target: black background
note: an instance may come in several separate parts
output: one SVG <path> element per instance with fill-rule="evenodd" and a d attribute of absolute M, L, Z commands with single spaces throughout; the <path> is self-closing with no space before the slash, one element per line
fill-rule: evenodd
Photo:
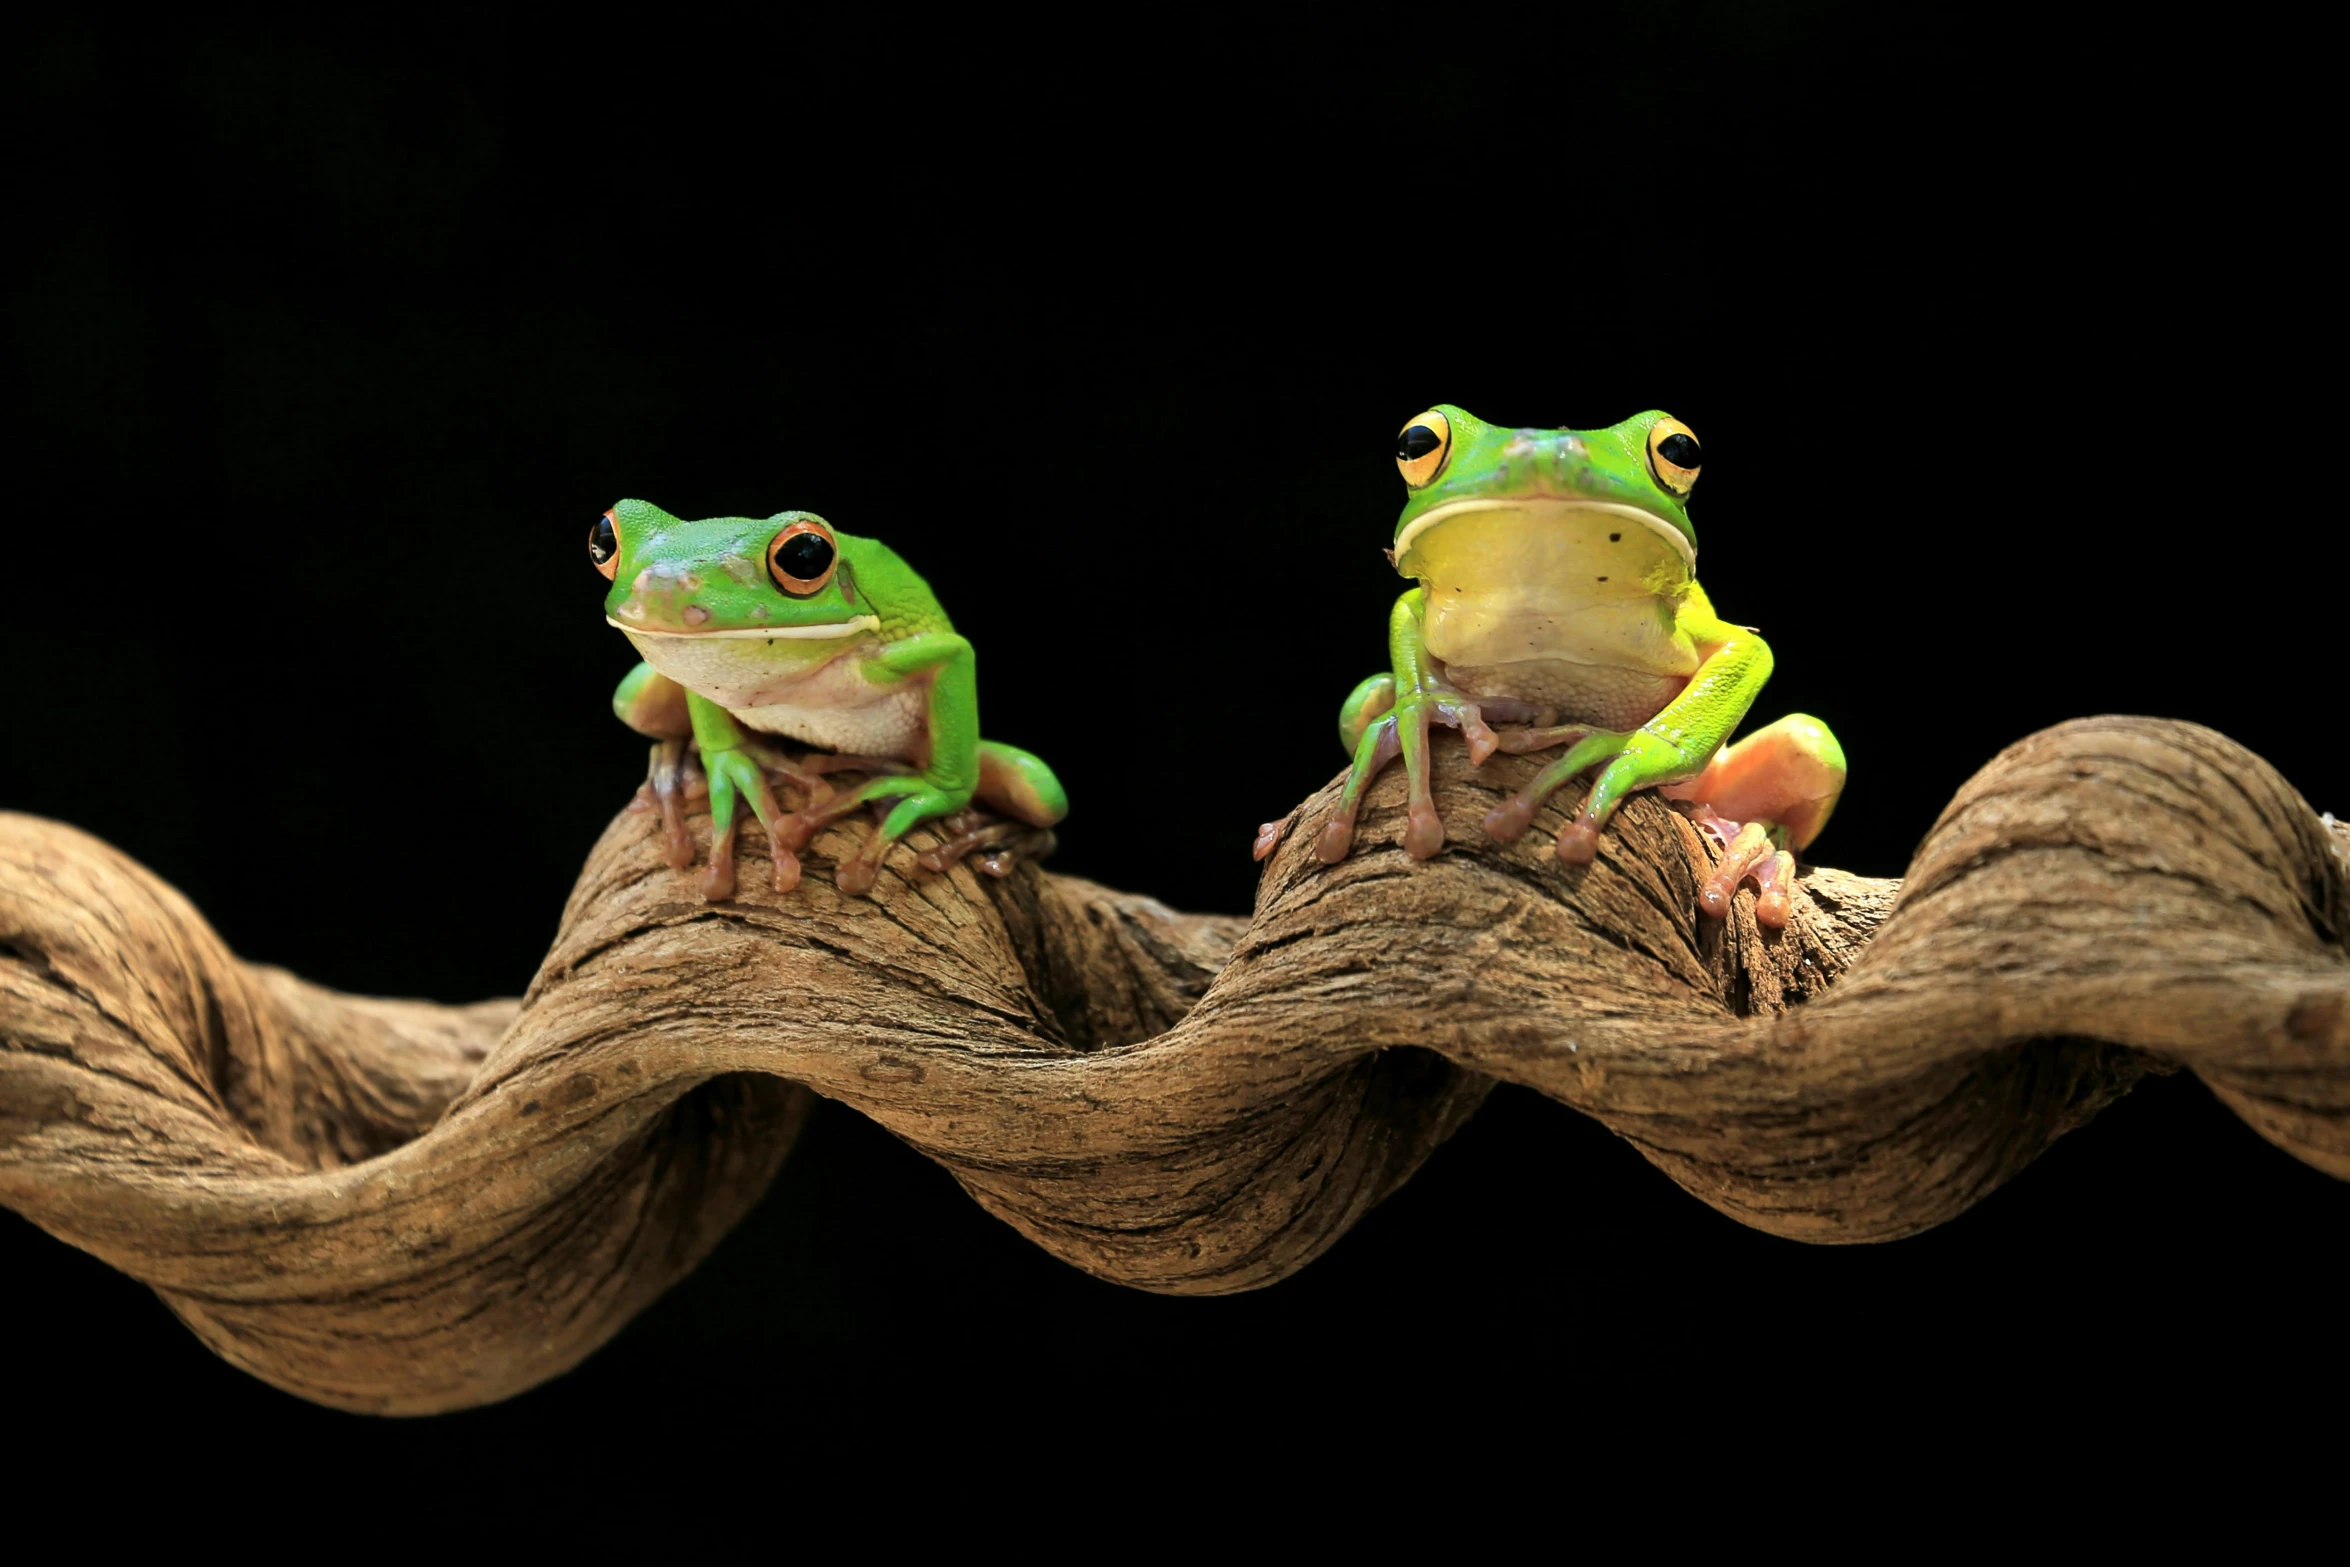
<path fill-rule="evenodd" d="M 2223 29 L 1991 23 L 1964 6 L 1651 5 L 1349 17 L 1308 28 L 1134 11 L 1099 34 L 992 13 L 963 25 L 782 11 L 732 25 L 482 8 L 469 18 L 49 22 L 11 52 L 7 806 L 76 822 L 183 888 L 242 953 L 350 990 L 462 1000 L 521 988 L 585 849 L 642 774 L 643 748 L 606 707 L 631 652 L 602 621 L 586 526 L 624 494 L 691 516 L 809 507 L 905 552 L 979 647 L 987 731 L 1048 755 L 1075 801 L 1057 866 L 1197 909 L 1248 908 L 1251 832 L 1336 771 L 1335 703 L 1381 657 L 1396 426 L 1439 399 L 1502 422 L 1594 426 L 1658 405 L 1693 424 L 1709 459 L 1693 512 L 1715 603 L 1770 635 L 1779 668 L 1756 716 L 1812 711 L 1843 736 L 1854 778 L 1821 860 L 1896 875 L 1945 799 L 2002 745 L 2067 716 L 2129 710 L 2209 722 L 2267 756 L 2321 808 L 2340 805 L 2332 689 L 2339 553 L 2316 494 L 2339 420 L 2300 401 L 2296 368 L 2330 322 L 2285 46 Z M 714 1259 L 574 1375 L 496 1409 L 414 1424 L 321 1413 L 213 1361 L 139 1286 L 7 1219 L 0 1342 L 44 1344 L 24 1408 L 227 1423 L 324 1463 L 428 1467 L 491 1451 L 559 1478 L 583 1449 L 751 1422 L 766 1448 L 959 1437 L 1019 1412 L 1118 1442 L 1186 1420 L 1292 1423 L 1352 1396 L 1532 1411 L 1673 1381 L 1802 1403 L 1839 1388 L 1984 1404 L 2107 1373 L 2170 1390 L 2231 1379 L 2222 1342 L 2320 1332 L 2350 1191 L 2264 1145 L 2186 1078 L 2147 1085 L 1962 1220 L 1896 1246 L 1815 1250 L 1749 1233 L 1685 1196 L 1591 1123 L 1511 1089 L 1325 1260 L 1275 1290 L 1227 1301 L 1167 1301 L 1102 1286 L 1038 1254 L 885 1133 L 826 1105 L 765 1204 Z"/>

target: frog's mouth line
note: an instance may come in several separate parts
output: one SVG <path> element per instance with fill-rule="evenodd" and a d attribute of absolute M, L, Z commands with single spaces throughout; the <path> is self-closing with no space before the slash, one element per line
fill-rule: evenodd
<path fill-rule="evenodd" d="M 698 640 L 719 639 L 800 639 L 813 640 L 842 638 L 864 631 L 878 631 L 881 623 L 876 615 L 867 614 L 847 621 L 817 625 L 785 626 L 707 631 L 656 629 L 628 625 L 608 615 L 607 623 L 627 633 L 642 636 L 685 638 Z"/>
<path fill-rule="evenodd" d="M 1672 546 L 1688 570 L 1694 575 L 1695 546 L 1667 521 L 1637 507 L 1615 503 L 1548 497 L 1522 497 L 1514 498 L 1469 498 L 1434 508 L 1413 521 L 1395 541 L 1392 557 L 1400 564 L 1418 536 L 1444 521 L 1473 511 L 1516 510 L 1559 520 L 1568 512 L 1601 513 L 1634 521 Z"/>

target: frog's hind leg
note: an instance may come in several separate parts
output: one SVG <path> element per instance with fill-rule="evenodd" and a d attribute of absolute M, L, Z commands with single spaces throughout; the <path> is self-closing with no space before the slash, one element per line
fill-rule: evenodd
<path fill-rule="evenodd" d="M 1847 768 L 1842 747 L 1825 724 L 1807 715 L 1793 713 L 1720 750 L 1697 776 L 1661 789 L 1668 797 L 1702 804 L 1719 816 L 1740 822 L 1759 821 L 1784 828 L 1791 848 L 1805 849 L 1824 828 L 1845 787 Z"/>
<path fill-rule="evenodd" d="M 949 835 L 944 842 L 916 856 L 917 864 L 925 870 L 943 874 L 967 856 L 976 855 L 976 864 L 996 879 L 1008 876 L 1021 860 L 1042 861 L 1057 848 L 1057 838 L 1051 829 L 997 817 L 973 806 L 939 820 L 939 827 Z"/>
<path fill-rule="evenodd" d="M 1366 729 L 1393 709 L 1396 691 L 1392 674 L 1382 672 L 1366 678 L 1352 691 L 1342 705 L 1339 720 L 1339 736 L 1342 748 L 1351 757 L 1355 752 Z"/>
<path fill-rule="evenodd" d="M 1719 751 L 1698 776 L 1663 788 L 1665 795 L 1694 804 L 1693 819 L 1724 843 L 1724 854 L 1700 894 L 1700 905 L 1710 916 L 1725 916 L 1739 884 L 1751 878 L 1758 888 L 1757 921 L 1770 928 L 1783 928 L 1791 916 L 1795 871 L 1793 850 L 1805 848 L 1818 836 L 1839 800 L 1847 776 L 1842 746 L 1824 724 L 1804 714 L 1790 715 Z"/>
<path fill-rule="evenodd" d="M 692 865 L 696 849 L 683 815 L 685 759 L 688 742 L 682 739 L 664 739 L 652 745 L 647 778 L 630 809 L 643 808 L 648 805 L 659 810 L 664 825 L 664 861 L 674 870 Z"/>
<path fill-rule="evenodd" d="M 687 752 L 693 730 L 684 688 L 641 661 L 620 683 L 613 696 L 614 714 L 631 728 L 653 740 L 647 778 L 631 809 L 657 808 L 663 821 L 666 863 L 675 870 L 692 865 L 696 850 L 684 819 L 683 804 L 687 774 Z"/>
<path fill-rule="evenodd" d="M 979 774 L 975 792 L 977 802 L 991 810 L 1034 828 L 1051 828 L 1067 817 L 1068 803 L 1062 785 L 1045 762 L 1018 747 L 982 739 L 978 747 Z"/>
<path fill-rule="evenodd" d="M 977 851 L 981 868 L 995 877 L 1007 876 L 1019 859 L 1041 860 L 1057 846 L 1051 829 L 1067 816 L 1067 799 L 1058 779 L 1041 759 L 1019 748 L 983 739 L 979 745 L 979 779 L 972 806 L 940 820 L 948 840 L 916 857 L 923 869 L 943 873 L 964 857 Z"/>

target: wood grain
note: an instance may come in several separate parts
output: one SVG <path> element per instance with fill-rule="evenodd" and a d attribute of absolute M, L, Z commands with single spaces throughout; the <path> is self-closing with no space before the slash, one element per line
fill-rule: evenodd
<path fill-rule="evenodd" d="M 1750 1225 L 1817 1243 L 1910 1235 L 1965 1210 L 2149 1071 L 2192 1070 L 2272 1143 L 2325 1171 L 2350 1177 L 2350 955 L 2344 951 L 2346 844 L 2262 760 L 2209 730 L 2162 720 L 2100 717 L 2041 732 L 1999 755 L 1952 800 L 1900 883 L 1812 868 L 1792 927 L 1762 932 L 1747 892 L 1723 926 L 1693 913 L 1709 843 L 1654 796 L 1632 801 L 1588 868 L 1562 868 L 1547 851 L 1565 794 L 1517 846 L 1488 843 L 1476 823 L 1535 763 L 1436 748 L 1450 848 L 1426 864 L 1402 856 L 1400 771 L 1375 789 L 1354 857 L 1328 868 L 1309 853 L 1333 789 L 1301 805 L 1248 920 L 1182 915 L 1144 898 L 1026 867 L 1009 880 L 919 874 L 898 854 L 870 901 L 836 895 L 822 866 L 848 839 L 819 838 L 811 875 L 780 899 L 747 864 L 738 902 L 712 907 L 662 861 L 651 818 L 622 813 L 593 848 L 550 953 L 522 999 L 457 1007 L 351 998 L 233 956 L 184 898 L 102 843 L 56 822 L 0 816 L 0 1202 L 148 1284 L 219 1354 L 283 1389 L 344 1409 L 417 1414 L 506 1398 L 572 1366 L 697 1263 L 777 1176 L 814 1094 L 847 1102 L 941 1164 L 987 1209 L 1071 1265 L 1146 1290 L 1213 1294 L 1268 1285 L 1311 1262 L 1467 1119 L 1497 1079 L 1526 1084 L 1603 1121 L 1694 1195 Z"/>

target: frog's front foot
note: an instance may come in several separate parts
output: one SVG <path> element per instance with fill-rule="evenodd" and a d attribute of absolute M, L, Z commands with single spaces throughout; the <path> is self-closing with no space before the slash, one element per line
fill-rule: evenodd
<path fill-rule="evenodd" d="M 1534 814 L 1551 794 L 1579 774 L 1604 762 L 1608 764 L 1587 798 L 1583 811 L 1559 830 L 1554 847 L 1561 862 L 1587 865 L 1595 856 L 1598 837 L 1626 789 L 1635 786 L 1625 761 L 1641 748 L 1639 731 L 1606 731 L 1583 725 L 1514 731 L 1507 749 L 1521 753 L 1566 743 L 1566 753 L 1545 766 L 1528 783 L 1484 818 L 1483 827 L 1489 836 L 1503 843 L 1515 842 L 1530 828 Z"/>
<path fill-rule="evenodd" d="M 774 834 L 779 852 L 802 853 L 823 829 L 869 805 L 882 809 L 882 819 L 851 854 L 836 864 L 834 884 L 844 895 L 861 896 L 871 893 L 888 847 L 919 822 L 957 815 L 969 803 L 969 793 L 956 794 L 932 786 L 919 774 L 892 770 L 828 799 L 811 804 L 781 821 Z M 867 761 L 881 765 L 883 758 L 844 759 L 836 770 Z"/>
<path fill-rule="evenodd" d="M 733 897 L 737 883 L 733 859 L 739 807 L 746 802 L 769 837 L 772 863 L 771 886 L 779 894 L 797 887 L 801 873 L 796 844 L 789 841 L 786 825 L 794 819 L 783 811 L 768 780 L 767 769 L 778 757 L 763 747 L 742 746 L 701 753 L 711 809 L 712 837 L 709 862 L 702 888 L 706 901 L 721 902 Z M 786 764 L 786 777 L 816 782 Z"/>
<path fill-rule="evenodd" d="M 1316 840 L 1316 854 L 1324 863 L 1338 863 L 1350 850 L 1358 814 L 1369 785 L 1398 754 L 1404 758 L 1407 775 L 1407 814 L 1402 846 L 1413 859 L 1426 860 L 1441 850 L 1446 835 L 1431 795 L 1427 751 L 1430 727 L 1439 724 L 1460 730 L 1469 747 L 1472 764 L 1481 764 L 1504 745 L 1490 721 L 1532 720 L 1547 723 L 1554 716 L 1549 710 L 1518 701 L 1473 698 L 1445 690 L 1416 691 L 1394 698 L 1388 677 L 1375 677 L 1359 689 L 1342 716 L 1342 738 L 1350 738 L 1354 760 L 1337 809 Z M 1277 845 L 1287 822 L 1261 826 L 1254 851 L 1260 861 Z"/>
<path fill-rule="evenodd" d="M 712 801 L 713 841 L 702 889 L 708 901 L 726 901 L 735 893 L 734 841 L 737 807 L 746 800 L 765 826 L 788 820 L 770 785 L 777 782 L 797 788 L 810 806 L 822 804 L 833 792 L 822 776 L 826 768 L 806 766 L 771 746 L 754 740 L 720 753 L 716 791 L 699 746 L 689 739 L 671 738 L 654 743 L 646 780 L 628 806 L 631 811 L 656 811 L 661 815 L 665 861 L 672 869 L 689 869 L 699 854 L 685 815 L 687 805 L 705 800 Z M 777 892 L 792 890 L 800 876 L 794 851 L 780 847 L 774 861 L 773 884 Z"/>

